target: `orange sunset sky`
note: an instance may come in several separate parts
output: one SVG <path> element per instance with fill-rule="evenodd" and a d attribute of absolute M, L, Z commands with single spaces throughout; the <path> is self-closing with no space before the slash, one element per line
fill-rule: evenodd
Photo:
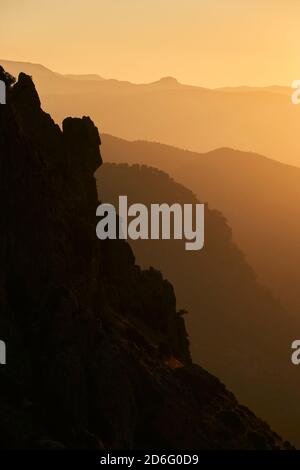
<path fill-rule="evenodd" d="M 2 59 L 40 63 L 60 73 L 97 73 L 106 78 L 115 78 L 139 82 L 150 82 L 167 75 L 175 76 L 182 82 L 210 87 L 248 85 L 265 86 L 275 84 L 290 85 L 293 80 L 300 78 L 300 55 L 298 46 L 300 9 L 300 0 L 97 0 L 15 0 L 11 2 L 0 0 L 0 35 Z"/>

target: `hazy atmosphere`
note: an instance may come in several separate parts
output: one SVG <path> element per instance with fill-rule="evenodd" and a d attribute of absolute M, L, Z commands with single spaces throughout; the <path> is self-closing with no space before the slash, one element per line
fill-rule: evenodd
<path fill-rule="evenodd" d="M 138 82 L 150 82 L 167 75 L 175 76 L 182 82 L 208 87 L 248 85 L 264 86 L 277 84 L 289 86 L 300 74 L 299 53 L 298 49 L 300 2 L 296 0 L 188 0 L 67 0 L 63 2 L 59 0 L 17 0 L 9 3 L 1 0 L 0 33 L 2 59 L 40 63 L 56 71 L 64 73 L 97 73 L 107 78 L 114 78 Z"/>
<path fill-rule="evenodd" d="M 227 449 L 300 449 L 300 299 L 299 292 L 300 270 L 300 83 L 290 87 L 300 76 L 299 32 L 300 0 L 16 0 L 12 3 L 0 0 L 0 215 L 0 449 L 94 449 L 111 452 L 115 449 L 207 450 Z M 198 240 L 194 250 L 187 249 L 186 241 Z M 198 213 L 203 214 L 194 222 L 192 208 Z"/>

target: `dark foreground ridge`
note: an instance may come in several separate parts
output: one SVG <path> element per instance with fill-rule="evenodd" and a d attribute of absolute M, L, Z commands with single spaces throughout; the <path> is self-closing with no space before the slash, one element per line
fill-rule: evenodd
<path fill-rule="evenodd" d="M 0 367 L 0 447 L 5 448 L 149 448 L 196 449 L 257 448 L 270 449 L 288 447 L 267 425 L 246 408 L 239 405 L 234 397 L 219 380 L 191 362 L 188 341 L 183 318 L 177 311 L 173 287 L 154 269 L 142 271 L 136 264 L 133 253 L 125 241 L 99 241 L 95 235 L 97 196 L 94 173 L 101 163 L 98 131 L 88 116 L 81 119 L 68 118 L 63 122 L 63 132 L 41 108 L 39 98 L 30 77 L 20 73 L 18 82 L 8 90 L 7 105 L 0 106 L 0 183 L 1 199 L 0 264 L 0 336 L 7 344 L 7 364 Z"/>

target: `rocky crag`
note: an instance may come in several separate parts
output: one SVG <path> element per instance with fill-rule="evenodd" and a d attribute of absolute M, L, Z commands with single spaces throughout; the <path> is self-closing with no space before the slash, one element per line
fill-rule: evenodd
<path fill-rule="evenodd" d="M 0 336 L 7 344 L 7 364 L 0 367 L 0 448 L 147 448 L 198 449 L 257 448 L 272 449 L 288 447 L 266 424 L 238 402 L 219 380 L 192 362 L 183 317 L 177 312 L 174 290 L 157 270 L 140 270 L 128 244 L 122 240 L 100 242 L 95 235 L 97 196 L 94 173 L 101 163 L 99 133 L 88 116 L 81 119 L 66 118 L 62 131 L 41 108 L 40 101 L 31 78 L 21 73 L 15 85 L 1 69 L 0 78 L 7 81 L 7 104 L 0 106 L 0 191 L 1 197 L 0 266 Z"/>

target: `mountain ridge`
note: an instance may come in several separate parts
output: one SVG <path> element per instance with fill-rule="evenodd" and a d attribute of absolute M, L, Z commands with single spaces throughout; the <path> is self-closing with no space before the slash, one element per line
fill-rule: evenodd
<path fill-rule="evenodd" d="M 7 71 L 12 73 L 14 70 L 15 76 L 22 71 L 26 71 L 28 73 L 36 68 L 44 72 L 69 79 L 78 80 L 112 81 L 116 83 L 126 83 L 135 86 L 149 86 L 162 84 L 163 85 L 179 86 L 187 88 L 211 91 L 229 92 L 238 91 L 242 92 L 267 91 L 275 93 L 284 93 L 282 94 L 290 93 L 290 88 L 287 86 L 272 85 L 268 86 L 251 86 L 243 85 L 231 87 L 225 86 L 215 87 L 211 88 L 198 85 L 182 84 L 176 77 L 170 76 L 163 76 L 156 80 L 148 82 L 140 82 L 138 83 L 126 80 L 114 78 L 106 78 L 96 73 L 85 74 L 67 73 L 64 74 L 59 72 L 54 71 L 50 68 L 39 63 L 18 61 L 4 59 L 0 59 L 0 63 Z"/>
<path fill-rule="evenodd" d="M 9 346 L 7 364 L 0 369 L 0 447 L 6 449 L 26 448 L 53 449 L 71 448 L 106 449 L 134 448 L 193 449 L 243 448 L 248 449 L 292 448 L 248 409 L 239 405 L 235 398 L 218 379 L 191 362 L 185 326 L 181 314 L 176 309 L 176 300 L 173 288 L 156 269 L 142 270 L 135 263 L 133 252 L 124 240 L 97 241 L 95 234 L 95 212 L 98 202 L 93 174 L 102 161 L 99 147 L 101 143 L 98 131 L 90 118 L 66 118 L 61 130 L 48 114 L 42 111 L 39 98 L 31 78 L 22 72 L 17 82 L 8 88 L 7 104 L 0 107 L 0 116 L 1 208 L 0 259 L 2 268 L 0 279 L 0 317 L 1 335 Z M 0 69 L 0 79 L 10 80 Z"/>
<path fill-rule="evenodd" d="M 293 317 L 300 311 L 300 304 L 298 294 L 298 286 L 300 259 L 299 245 L 300 229 L 300 211 L 296 201 L 300 199 L 300 169 L 289 164 L 278 162 L 269 158 L 248 152 L 223 148 L 206 153 L 196 153 L 163 144 L 140 141 L 129 141 L 108 135 L 103 133 L 103 151 L 107 156 L 107 162 L 138 164 L 153 166 L 166 172 L 177 181 L 193 191 L 200 200 L 207 201 L 212 208 L 219 210 L 223 213 L 232 229 L 234 239 L 259 277 L 259 282 L 269 288 L 275 297 L 280 300 Z"/>
<path fill-rule="evenodd" d="M 75 116 L 88 114 L 103 132 L 129 140 L 141 140 L 154 141 L 197 152 L 206 152 L 221 147 L 237 148 L 243 151 L 249 151 L 268 156 L 279 161 L 299 166 L 300 141 L 296 138 L 300 119 L 300 107 L 293 104 L 291 100 L 291 89 L 274 86 L 259 88 L 210 89 L 181 84 L 169 79 L 147 84 L 136 84 L 115 79 L 95 80 L 85 80 L 71 79 L 55 73 L 50 75 L 31 70 L 29 74 L 33 76 L 40 94 L 43 107 L 55 118 L 56 122 L 61 123 L 66 116 L 66 111 Z M 15 76 L 22 69 L 21 65 L 14 67 L 10 62 L 10 70 Z"/>
<path fill-rule="evenodd" d="M 300 382 L 297 368 L 291 364 L 289 354 L 292 338 L 300 328 L 300 322 L 298 318 L 289 314 L 270 292 L 258 282 L 257 275 L 233 239 L 234 234 L 223 215 L 206 203 L 205 208 L 205 242 L 202 251 L 190 253 L 185 250 L 184 241 L 176 240 L 129 240 L 138 262 L 145 270 L 151 266 L 159 270 L 174 286 L 177 298 L 178 307 L 187 311 L 185 318 L 193 360 L 213 372 L 234 391 L 241 401 L 260 414 L 266 417 L 268 422 L 294 442 L 299 443 L 298 424 L 300 418 L 297 399 Z M 118 196 L 127 194 L 128 205 L 138 202 L 145 205 L 149 211 L 152 204 L 188 204 L 193 205 L 205 202 L 160 169 L 144 165 L 123 163 L 104 163 L 96 173 L 97 184 L 102 201 L 118 207 Z M 108 153 L 104 140 L 104 156 Z M 254 384 L 259 384 L 259 391 L 255 390 Z M 282 421 L 282 409 L 285 417 Z M 123 152 L 120 145 L 119 153 Z"/>

